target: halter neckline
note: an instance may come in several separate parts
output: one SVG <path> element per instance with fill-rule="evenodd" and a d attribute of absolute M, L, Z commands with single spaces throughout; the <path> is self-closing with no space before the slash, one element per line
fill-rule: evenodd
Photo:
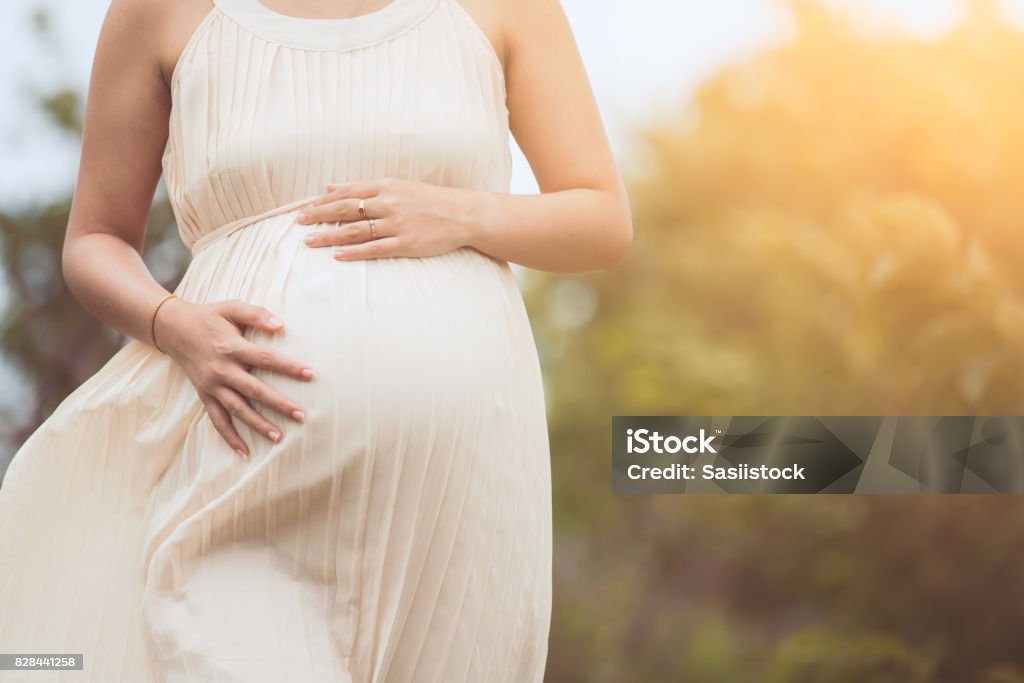
<path fill-rule="evenodd" d="M 289 47 L 316 50 L 349 50 L 368 46 L 395 36 L 410 28 L 427 15 L 440 0 L 392 0 L 376 10 L 352 17 L 332 18 L 301 17 L 283 14 L 268 7 L 260 0 L 213 0 L 221 11 L 251 32 L 267 40 Z"/>

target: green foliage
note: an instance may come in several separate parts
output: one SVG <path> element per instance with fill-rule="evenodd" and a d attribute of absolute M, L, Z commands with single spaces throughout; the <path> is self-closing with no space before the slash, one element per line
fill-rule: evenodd
<path fill-rule="evenodd" d="M 609 493 L 610 415 L 1019 414 L 1024 398 L 1024 269 L 1024 194 L 1020 193 L 1018 160 L 1024 153 L 1024 72 L 1015 66 L 1024 55 L 1024 35 L 982 2 L 947 36 L 930 42 L 894 33 L 866 33 L 820 1 L 792 2 L 799 30 L 793 40 L 723 70 L 703 86 L 687 106 L 636 132 L 644 150 L 628 179 L 636 234 L 633 252 L 616 271 L 572 276 L 532 275 L 527 295 L 547 381 L 558 537 L 551 681 L 740 683 L 806 681 L 970 683 L 1016 677 L 1024 659 L 1018 640 L 1024 626 L 1014 587 L 1024 568 L 1024 516 L 1014 497 L 785 497 L 615 496 Z M 982 673 L 1001 660 L 1005 668 Z"/>
<path fill-rule="evenodd" d="M 893 637 L 882 635 L 868 635 L 855 638 L 834 636 L 814 630 L 793 633 L 780 647 L 772 664 L 770 683 L 898 683 L 928 683 L 930 665 L 903 643 Z"/>
<path fill-rule="evenodd" d="M 33 394 L 38 400 L 26 431 L 46 417 L 67 394 L 112 354 L 115 341 L 110 329 L 87 313 L 66 290 L 61 273 L 60 256 L 63 239 L 61 226 L 66 226 L 69 204 L 63 203 L 35 211 L 26 211 L 14 216 L 0 213 L 0 255 L 3 261 L 6 288 L 11 292 L 11 301 L 0 322 L 0 342 L 6 357 L 35 383 Z"/>
<path fill-rule="evenodd" d="M 34 401 L 27 420 L 21 422 L 8 415 L 3 418 L 4 440 L 13 445 L 21 443 L 70 392 L 98 370 L 126 340 L 82 307 L 66 288 L 62 275 L 61 256 L 71 200 L 63 200 L 53 205 L 10 212 L 0 211 L 0 258 L 3 264 L 4 287 L 11 296 L 0 320 L 0 343 L 5 359 L 12 363 L 29 385 Z M 171 288 L 184 271 L 189 256 L 177 236 L 171 210 L 166 200 L 158 199 L 152 208 L 144 258 L 156 273 L 167 273 L 163 283 Z M 6 469 L 7 458 L 0 457 L 0 473 Z"/>
<path fill-rule="evenodd" d="M 722 71 L 699 91 L 689 108 L 639 132 L 646 145 L 646 173 L 630 179 L 637 238 L 628 262 L 615 273 L 584 278 L 598 296 L 600 314 L 587 326 L 566 332 L 552 328 L 547 344 L 572 349 L 581 362 L 560 372 L 554 388 L 577 384 L 591 372 L 609 373 L 606 395 L 627 396 L 632 410 L 675 410 L 695 414 L 1016 414 L 1023 400 L 1020 343 L 1024 336 L 1024 283 L 1017 265 L 1024 256 L 1016 159 L 1024 150 L 1024 123 L 1016 114 L 1024 78 L 1012 65 L 1024 54 L 1024 42 L 1017 31 L 972 20 L 940 42 L 921 42 L 899 37 L 866 38 L 821 9 L 804 9 L 799 40 Z"/>
<path fill-rule="evenodd" d="M 70 197 L 47 205 L 0 211 L 0 256 L 3 266 L 3 288 L 10 296 L 0 318 L 0 348 L 6 361 L 16 368 L 33 398 L 32 406 L 18 406 L 17 416 L 5 408 L 0 419 L 0 440 L 8 446 L 0 456 L 0 478 L 13 452 L 69 393 L 99 369 L 126 340 L 82 307 L 66 288 L 62 275 L 61 256 L 71 203 Z M 172 212 L 165 198 L 157 196 L 152 207 L 143 257 L 167 288 L 172 288 L 184 272 L 189 256 L 177 235 Z M 58 128 L 76 136 L 81 134 L 80 94 L 64 89 L 38 102 L 43 115 Z"/>
<path fill-rule="evenodd" d="M 50 120 L 60 129 L 76 133 L 80 135 L 82 131 L 82 108 L 81 98 L 77 92 L 65 88 L 45 98 L 42 103 L 42 107 Z"/>

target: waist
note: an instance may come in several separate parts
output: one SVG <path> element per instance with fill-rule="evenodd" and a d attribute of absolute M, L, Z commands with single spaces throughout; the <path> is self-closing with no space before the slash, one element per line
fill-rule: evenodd
<path fill-rule="evenodd" d="M 297 212 L 318 197 L 312 196 L 282 205 L 256 215 L 242 218 L 220 226 L 209 232 L 204 234 L 189 246 L 193 258 L 213 243 L 240 229 L 250 226 L 265 220 L 291 212 Z"/>

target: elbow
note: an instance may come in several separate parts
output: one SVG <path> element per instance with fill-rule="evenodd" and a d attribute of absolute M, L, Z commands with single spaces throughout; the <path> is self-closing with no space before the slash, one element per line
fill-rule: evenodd
<path fill-rule="evenodd" d="M 69 290 L 71 289 L 73 278 L 72 252 L 70 239 L 66 238 L 62 249 L 60 258 L 62 278 Z"/>
<path fill-rule="evenodd" d="M 611 235 L 608 241 L 608 246 L 605 259 L 600 269 L 609 270 L 619 267 L 625 260 L 628 255 L 633 243 L 634 232 L 631 212 L 627 206 L 621 217 L 613 223 L 610 229 Z"/>
<path fill-rule="evenodd" d="M 77 281 L 77 274 L 79 270 L 75 256 L 76 250 L 75 251 L 76 242 L 74 238 L 69 235 L 65 239 L 61 253 L 60 262 L 62 279 L 67 289 L 74 295 Z"/>
<path fill-rule="evenodd" d="M 70 290 L 72 282 L 71 277 L 72 269 L 70 263 L 70 251 L 66 240 L 61 253 L 60 260 L 62 279 L 66 287 Z"/>
<path fill-rule="evenodd" d="M 623 263 L 630 252 L 633 242 L 634 234 L 633 225 L 631 217 L 627 217 L 621 229 L 621 234 L 618 246 L 618 253 L 612 267 L 617 267 Z"/>

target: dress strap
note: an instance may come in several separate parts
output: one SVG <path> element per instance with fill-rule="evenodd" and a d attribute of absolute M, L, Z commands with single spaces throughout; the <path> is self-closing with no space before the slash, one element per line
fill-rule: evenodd
<path fill-rule="evenodd" d="M 219 9 L 251 32 L 269 41 L 300 49 L 341 51 L 366 47 L 398 35 L 427 16 L 441 0 L 393 0 L 376 10 L 352 17 L 338 18 L 313 18 L 292 16 L 270 9 L 260 0 L 212 0 Z"/>

